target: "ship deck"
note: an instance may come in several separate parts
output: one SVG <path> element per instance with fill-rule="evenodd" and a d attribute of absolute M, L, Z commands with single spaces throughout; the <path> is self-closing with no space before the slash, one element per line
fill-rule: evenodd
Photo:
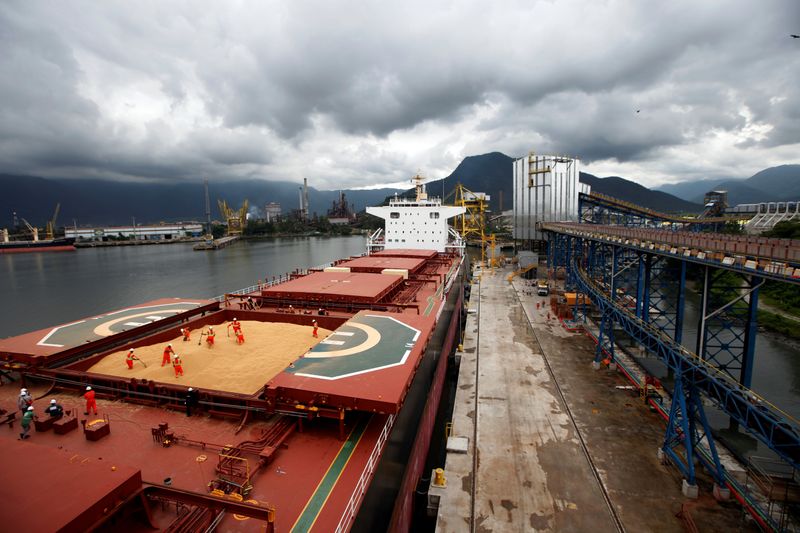
<path fill-rule="evenodd" d="M 235 302 L 163 299 L 0 341 L 2 354 L 28 370 L 25 386 L 31 390 L 40 419 L 50 399 L 55 398 L 79 420 L 78 428 L 66 434 L 33 431 L 29 441 L 17 441 L 19 426 L 0 432 L 0 450 L 9 450 L 7 457 L 24 456 L 26 461 L 6 461 L 7 479 L 24 478 L 28 461 L 39 461 L 60 471 L 64 460 L 102 471 L 116 467 L 112 479 L 140 471 L 143 482 L 163 486 L 168 477 L 172 487 L 205 495 L 223 446 L 244 447 L 247 469 L 256 471 L 248 498 L 275 509 L 275 531 L 331 530 L 353 519 L 390 432 L 446 301 L 446 286 L 460 266 L 460 258 L 447 256 L 426 263 L 426 280 L 407 280 L 392 274 L 315 272 L 250 294 L 261 304 L 257 309 L 234 309 Z M 263 523 L 227 514 L 219 527 L 226 531 L 261 531 Z M 184 376 L 175 378 L 171 368 L 161 366 L 162 349 L 169 342 L 184 361 Z M 185 417 L 182 400 L 189 385 L 200 390 L 200 416 Z M 96 441 L 86 440 L 82 426 L 109 419 L 111 434 Z M 81 393 L 88 383 L 97 391 L 99 415 L 84 415 Z M 225 324 L 235 316 L 242 322 L 247 340 L 241 347 L 225 334 Z M 16 411 L 17 386 L 0 387 L 0 408 Z M 152 430 L 165 423 L 181 443 L 163 448 Z M 212 324 L 217 331 L 216 347 L 197 346 L 198 334 Z M 177 516 L 163 505 L 153 517 L 163 528 Z M 123 356 L 131 346 L 143 363 L 128 372 Z M 17 492 L 0 501 L 0 514 L 16 512 Z M 283 356 L 268 370 L 255 366 L 255 359 L 267 359 L 270 352 Z M 334 302 L 322 312 L 313 296 L 322 292 Z M 179 327 L 192 328 L 191 342 L 179 341 Z M 302 337 L 303 343 L 287 349 L 281 342 Z M 285 298 L 296 298 L 301 304 L 288 312 Z M 71 514 L 67 511 L 47 524 L 65 523 Z M 248 368 L 245 380 L 233 366 L 235 361 Z M 313 320 L 319 323 L 319 339 L 311 336 Z M 87 478 L 75 475 L 73 484 L 80 485 Z M 242 360 L 245 350 L 252 350 L 249 362 Z M 245 388 L 236 388 L 234 381 L 248 382 Z M 394 269 L 399 261 L 386 261 Z M 257 329 L 268 331 L 260 339 Z"/>

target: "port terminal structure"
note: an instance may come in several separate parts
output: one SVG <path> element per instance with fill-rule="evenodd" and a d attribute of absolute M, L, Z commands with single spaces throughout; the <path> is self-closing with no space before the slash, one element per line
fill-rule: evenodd
<path fill-rule="evenodd" d="M 726 495 L 725 474 L 703 406 L 706 399 L 767 446 L 793 468 L 800 468 L 800 422 L 750 389 L 755 359 L 758 293 L 766 279 L 795 284 L 800 283 L 800 242 L 784 239 L 655 229 L 665 222 L 663 215 L 648 218 L 645 210 L 618 217 L 615 225 L 579 223 L 540 223 L 539 228 L 547 237 L 549 272 L 564 276 L 566 289 L 585 294 L 601 315 L 594 365 L 598 368 L 602 362 L 615 363 L 614 334 L 621 330 L 651 354 L 659 358 L 674 374 L 674 386 L 666 433 L 660 452 L 679 468 L 689 493 L 696 489 L 695 464 L 702 464 L 716 480 L 715 494 Z M 701 267 L 701 309 L 696 346 L 691 350 L 682 344 L 687 268 L 691 264 Z M 576 321 L 585 321 L 587 308 L 577 299 L 572 314 Z M 700 226 L 703 222 L 686 222 L 672 227 Z M 582 201 L 596 202 L 596 195 L 582 195 Z M 736 282 L 732 283 L 724 271 L 736 274 Z"/>

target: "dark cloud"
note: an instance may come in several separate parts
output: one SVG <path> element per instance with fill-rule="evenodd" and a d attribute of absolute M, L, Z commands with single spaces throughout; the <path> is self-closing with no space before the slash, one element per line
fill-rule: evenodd
<path fill-rule="evenodd" d="M 288 179 L 308 177 L 319 187 L 359 186 L 400 181 L 420 167 L 434 178 L 450 171 L 464 156 L 496 150 L 519 156 L 531 149 L 577 155 L 590 165 L 619 166 L 657 180 L 749 163 L 753 170 L 785 162 L 800 141 L 800 91 L 795 78 L 800 66 L 800 42 L 789 38 L 800 18 L 800 4 L 787 0 L 748 1 L 598 2 L 576 0 L 565 2 L 460 3 L 456 5 L 403 4 L 255 3 L 234 5 L 223 11 L 218 3 L 174 3 L 4 2 L 0 13 L 0 172 L 120 179 L 181 179 L 201 176 Z"/>

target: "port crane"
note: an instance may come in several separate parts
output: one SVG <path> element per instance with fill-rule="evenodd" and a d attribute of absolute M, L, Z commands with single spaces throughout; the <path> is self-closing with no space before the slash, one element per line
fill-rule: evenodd
<path fill-rule="evenodd" d="M 218 204 L 220 212 L 227 223 L 227 236 L 236 236 L 241 235 L 247 222 L 246 220 L 249 204 L 247 199 L 245 199 L 240 209 L 235 210 L 229 206 L 225 200 L 218 200 Z"/>
<path fill-rule="evenodd" d="M 46 238 L 49 240 L 53 240 L 55 237 L 56 220 L 60 211 L 60 201 L 56 206 L 51 220 L 47 222 L 46 229 Z"/>

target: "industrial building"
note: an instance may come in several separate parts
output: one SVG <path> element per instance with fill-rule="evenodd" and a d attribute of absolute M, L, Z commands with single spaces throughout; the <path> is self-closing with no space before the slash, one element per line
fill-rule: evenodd
<path fill-rule="evenodd" d="M 547 155 L 536 155 L 530 154 L 513 162 L 513 185 L 514 225 L 513 236 L 515 240 L 520 241 L 523 248 L 538 248 L 537 244 L 544 240 L 542 232 L 536 228 L 538 223 L 561 221 L 578 221 L 578 201 L 579 193 L 589 194 L 591 186 L 579 182 L 579 174 L 580 160 L 570 157 Z"/>
<path fill-rule="evenodd" d="M 203 226 L 199 223 L 189 223 L 185 224 L 142 225 L 77 228 L 65 227 L 65 238 L 74 238 L 80 241 L 104 241 L 115 238 L 132 238 L 136 240 L 170 240 L 188 237 L 198 237 L 203 235 Z"/>
<path fill-rule="evenodd" d="M 274 222 L 280 219 L 282 212 L 281 204 L 274 202 L 269 202 L 264 206 L 265 217 L 267 222 Z"/>

